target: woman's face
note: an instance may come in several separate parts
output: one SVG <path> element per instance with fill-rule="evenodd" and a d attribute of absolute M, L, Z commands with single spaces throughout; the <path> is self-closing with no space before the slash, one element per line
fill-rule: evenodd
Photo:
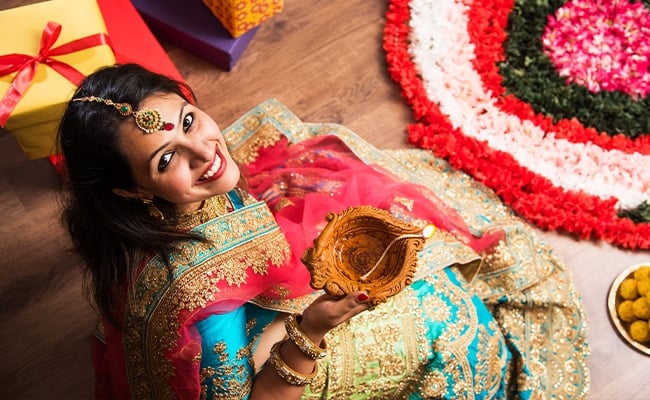
<path fill-rule="evenodd" d="M 139 107 L 158 110 L 165 122 L 174 124 L 173 129 L 154 132 L 148 135 L 137 127 L 134 120 L 123 124 L 120 130 L 120 143 L 130 163 L 134 175 L 135 187 L 128 191 L 129 197 L 146 198 L 150 199 L 156 196 L 177 205 L 180 211 L 189 211 L 197 208 L 203 200 L 215 195 L 225 193 L 234 188 L 240 177 L 240 171 L 228 152 L 224 138 L 217 124 L 211 117 L 176 94 L 155 94 L 145 99 Z"/>

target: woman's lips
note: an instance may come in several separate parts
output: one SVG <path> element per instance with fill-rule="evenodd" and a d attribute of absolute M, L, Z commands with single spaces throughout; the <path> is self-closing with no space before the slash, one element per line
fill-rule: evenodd
<path fill-rule="evenodd" d="M 215 157 L 211 165 L 204 172 L 199 179 L 198 183 L 203 184 L 218 179 L 224 172 L 226 167 L 226 163 L 218 149 L 217 149 L 215 153 Z"/>

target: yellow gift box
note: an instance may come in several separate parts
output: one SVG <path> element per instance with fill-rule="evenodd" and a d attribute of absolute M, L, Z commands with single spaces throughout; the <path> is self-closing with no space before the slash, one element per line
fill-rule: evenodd
<path fill-rule="evenodd" d="M 241 35 L 262 23 L 283 10 L 283 0 L 203 0 L 203 2 L 229 33 L 235 38 Z"/>
<path fill-rule="evenodd" d="M 0 122 L 6 121 L 5 127 L 15 138 L 30 159 L 46 157 L 56 152 L 56 131 L 65 107 L 80 80 L 100 67 L 115 64 L 114 52 L 107 43 L 106 27 L 100 10 L 95 0 L 52 0 L 6 10 L 0 12 L 0 72 L 0 114 Z M 35 67 L 32 81 L 24 84 L 25 77 L 30 75 L 30 66 Z M 29 60 L 21 66 L 15 64 L 12 72 L 12 62 Z"/>

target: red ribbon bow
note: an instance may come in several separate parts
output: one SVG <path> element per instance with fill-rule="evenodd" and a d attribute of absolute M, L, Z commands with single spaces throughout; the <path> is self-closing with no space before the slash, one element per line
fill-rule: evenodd
<path fill-rule="evenodd" d="M 91 35 L 69 42 L 58 47 L 52 48 L 59 36 L 62 28 L 60 24 L 53 22 L 48 22 L 43 30 L 39 53 L 35 56 L 15 53 L 0 56 L 0 77 L 18 71 L 12 82 L 10 87 L 0 102 L 0 126 L 4 127 L 10 115 L 30 85 L 35 75 L 39 63 L 46 64 L 74 84 L 79 85 L 85 76 L 72 66 L 50 57 L 67 54 L 100 45 L 108 45 L 112 49 L 108 35 L 101 33 Z"/>

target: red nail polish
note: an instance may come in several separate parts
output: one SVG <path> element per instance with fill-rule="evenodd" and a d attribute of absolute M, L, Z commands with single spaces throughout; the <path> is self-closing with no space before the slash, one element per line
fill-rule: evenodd
<path fill-rule="evenodd" d="M 360 302 L 366 302 L 364 301 L 368 300 L 368 295 L 364 293 L 360 293 L 357 297 L 357 300 Z"/>

